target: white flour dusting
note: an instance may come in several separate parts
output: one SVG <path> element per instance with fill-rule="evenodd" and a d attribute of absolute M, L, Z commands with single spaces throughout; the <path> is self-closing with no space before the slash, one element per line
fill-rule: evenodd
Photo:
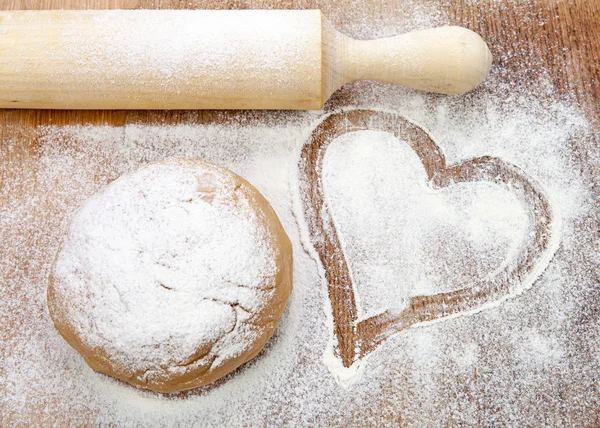
<path fill-rule="evenodd" d="M 359 318 L 382 312 L 380 296 L 385 295 L 387 308 L 405 308 L 405 298 L 418 295 L 430 295 L 456 289 L 483 278 L 501 264 L 508 255 L 515 252 L 528 228 L 528 218 L 525 209 L 513 193 L 501 186 L 487 182 L 477 183 L 464 183 L 441 190 L 432 190 L 428 185 L 425 170 L 420 160 L 407 144 L 386 133 L 377 131 L 361 131 L 343 135 L 327 151 L 324 166 L 324 187 L 343 245 L 361 301 Z"/>
<path fill-rule="evenodd" d="M 234 70 L 251 63 L 250 72 L 258 71 L 274 78 L 284 79 L 289 76 L 289 70 L 298 64 L 301 49 L 310 42 L 311 25 L 315 23 L 310 12 L 299 12 L 292 16 L 284 11 L 254 12 L 226 11 L 144 11 L 126 12 L 113 10 L 94 14 L 93 23 L 102 29 L 98 40 L 92 40 L 73 33 L 77 30 L 69 28 L 66 33 L 61 35 L 68 44 L 74 58 L 79 58 L 78 66 L 88 73 L 98 72 L 98 67 L 112 64 L 110 71 L 116 75 L 104 75 L 106 79 L 112 80 L 135 75 L 135 70 L 155 70 L 153 77 L 163 82 L 165 89 L 181 90 L 192 83 L 191 79 L 215 89 L 224 83 L 214 77 L 227 70 Z M 115 41 L 114 34 L 119 34 L 119 39 Z M 138 19 L 131 19 L 133 13 Z M 78 15 L 85 19 L 90 19 L 83 15 Z M 226 13 L 225 26 L 223 17 Z"/>
<path fill-rule="evenodd" d="M 172 162 L 152 165 L 120 178 L 89 200 L 73 219 L 53 270 L 54 320 L 75 334 L 88 352 L 101 348 L 103 357 L 96 356 L 122 377 L 133 379 L 136 383 L 153 385 L 204 367 L 208 370 L 215 370 L 224 363 L 244 353 L 261 335 L 261 330 L 270 318 L 261 319 L 261 312 L 278 303 L 275 292 L 277 268 L 274 238 L 251 204 L 246 186 L 238 189 L 238 181 L 228 175 L 221 175 L 204 164 L 179 159 Z"/>
<path fill-rule="evenodd" d="M 370 424 L 388 412 L 416 425 L 491 416 L 491 411 L 466 402 L 469 388 L 486 394 L 495 402 L 515 405 L 515 393 L 505 394 L 508 383 L 515 375 L 519 382 L 545 383 L 543 374 L 567 371 L 576 355 L 567 360 L 572 317 L 581 305 L 584 272 L 570 261 L 580 242 L 575 227 L 588 210 L 593 196 L 570 151 L 570 139 L 586 126 L 577 110 L 562 103 L 542 104 L 532 98 L 500 108 L 482 97 L 454 110 L 463 110 L 463 120 L 437 119 L 451 101 L 405 91 L 395 110 L 412 118 L 432 110 L 428 124 L 434 137 L 448 135 L 439 145 L 453 161 L 488 153 L 512 160 L 544 185 L 560 205 L 565 221 L 562 249 L 531 291 L 493 310 L 423 328 L 406 330 L 373 353 L 360 381 L 346 391 L 338 387 L 321 360 L 331 333 L 323 307 L 325 295 L 316 265 L 302 249 L 296 220 L 292 214 L 296 167 L 299 149 L 318 118 L 318 112 L 276 116 L 277 125 L 243 124 L 162 126 L 130 125 L 123 129 L 106 127 L 53 127 L 40 129 L 42 145 L 36 170 L 18 181 L 25 190 L 30 182 L 43 187 L 48 199 L 18 203 L 17 188 L 3 195 L 2 230 L 20 232 L 10 245 L 19 247 L 23 256 L 42 264 L 25 272 L 19 259 L 4 259 L 2 269 L 15 269 L 10 292 L 1 300 L 3 316 L 23 320 L 16 336 L 4 338 L 7 351 L 3 371 L 4 405 L 13 410 L 44 405 L 54 412 L 92 413 L 99 424 L 142 425 L 212 425 L 313 424 L 318 422 Z M 251 181 L 271 201 L 293 242 L 295 253 L 295 287 L 287 312 L 265 352 L 217 385 L 199 389 L 181 397 L 166 397 L 139 391 L 92 372 L 55 332 L 46 313 L 44 293 L 51 259 L 73 212 L 83 200 L 106 182 L 142 163 L 172 156 L 197 156 L 228 167 Z M 364 263 L 358 265 L 362 303 L 371 311 L 419 290 L 450 289 L 473 275 L 491 270 L 518 237 L 524 221 L 518 202 L 503 190 L 484 184 L 452 189 L 422 200 L 419 195 L 422 171 L 410 151 L 386 134 L 367 131 L 341 137 L 334 145 L 327 164 L 330 190 L 335 188 L 340 210 L 352 210 L 365 221 L 345 238 L 358 248 L 364 233 L 381 243 L 377 253 L 386 258 L 388 271 L 368 272 L 373 253 L 364 252 Z M 377 222 L 387 225 L 388 240 L 383 240 L 374 222 L 357 208 L 366 201 L 380 208 Z M 60 215 L 47 218 L 37 206 L 51 203 Z M 423 231 L 423 241 L 397 221 L 401 213 L 412 229 Z M 486 105 L 484 120 L 472 121 L 470 109 L 482 108 Z M 400 193 L 416 204 L 417 216 L 401 204 Z M 501 420 L 522 421 L 534 414 L 518 412 Z M 351 168 L 361 156 L 375 169 Z M 352 176 L 354 190 L 350 192 L 343 178 Z M 407 234 L 409 238 L 400 245 L 392 238 Z M 380 193 L 374 202 L 368 194 L 376 187 Z M 424 249 L 433 244 L 440 251 L 433 255 Z M 435 233 L 445 233 L 445 241 L 436 241 Z M 419 98 L 426 108 L 411 108 Z M 27 236 L 41 243 L 29 247 Z M 519 399 L 524 410 L 534 405 Z M 449 390 L 456 395 L 448 408 Z M 527 126 L 531 132 L 524 134 L 519 126 Z M 538 151 L 546 151 L 541 163 Z M 441 216 L 440 207 L 451 212 Z M 471 377 L 476 367 L 480 377 Z M 407 283 L 416 289 L 401 288 Z"/>
<path fill-rule="evenodd" d="M 52 37 L 31 27 L 31 14 L 7 15 L 3 18 L 12 32 L 29 31 L 31 40 L 38 41 L 34 50 L 25 43 L 19 45 L 9 64 L 15 79 L 13 93 L 32 91 L 30 86 L 41 85 L 51 95 L 54 105 L 84 108 L 114 107 L 127 108 L 221 108 L 233 105 L 251 105 L 255 108 L 272 108 L 274 102 L 282 108 L 291 108 L 298 105 L 319 107 L 321 86 L 320 14 L 316 11 L 258 11 L 107 10 L 103 11 L 79 11 L 45 12 L 37 18 L 53 29 Z M 49 68 L 39 68 L 45 62 L 54 64 Z"/>
<path fill-rule="evenodd" d="M 0 319 L 5 327 L 0 332 L 0 407 L 8 425 L 29 420 L 46 426 L 57 420 L 81 425 L 156 426 L 360 426 L 402 425 L 423 426 L 536 426 L 593 426 L 600 401 L 597 390 L 600 367 L 597 284 L 592 272 L 600 266 L 593 233 L 597 192 L 573 146 L 589 135 L 590 128 L 577 105 L 554 96 L 551 83 L 543 79 L 518 88 L 505 86 L 503 70 L 496 69 L 484 87 L 466 96 L 441 97 L 368 82 L 346 85 L 326 107 L 380 108 L 396 112 L 426 127 L 451 163 L 482 155 L 496 156 L 516 165 L 544 186 L 563 214 L 562 246 L 544 273 L 527 293 L 481 313 L 408 330 L 396 335 L 372 354 L 360 380 L 346 391 L 338 386 L 322 361 L 333 329 L 323 309 L 327 300 L 316 263 L 304 250 L 295 211 L 296 171 L 300 148 L 322 112 L 268 112 L 238 115 L 221 125 L 188 124 L 173 126 L 134 124 L 119 128 L 96 126 L 39 128 L 40 148 L 27 155 L 17 139 L 1 148 L 5 184 L 0 191 L 0 275 L 8 280 L 0 297 Z M 214 385 L 178 395 L 164 396 L 134 389 L 92 371 L 56 333 L 45 308 L 45 289 L 52 259 L 77 207 L 106 183 L 141 164 L 173 156 L 199 157 L 233 170 L 254 184 L 272 203 L 294 245 L 294 293 L 275 335 L 257 358 Z M 362 305 L 372 311 L 422 290 L 454 289 L 460 282 L 492 270 L 523 231 L 523 215 L 514 197 L 491 185 L 462 186 L 422 198 L 418 193 L 422 174 L 410 151 L 386 134 L 363 132 L 339 138 L 328 158 L 328 189 L 335 192 L 337 213 L 354 213 L 365 221 L 342 225 L 356 257 L 364 255 L 353 268 L 358 274 Z M 444 19 L 433 12 L 430 19 L 408 21 L 416 27 Z M 373 34 L 358 24 L 347 27 L 365 38 Z M 355 168 L 360 157 L 366 157 L 374 169 Z M 387 263 L 372 270 L 375 250 Z M 394 31 L 393 22 L 372 32 Z M 387 240 L 375 224 L 386 224 Z M 376 249 L 366 235 L 380 244 Z M 412 201 L 414 212 L 403 201 Z"/>

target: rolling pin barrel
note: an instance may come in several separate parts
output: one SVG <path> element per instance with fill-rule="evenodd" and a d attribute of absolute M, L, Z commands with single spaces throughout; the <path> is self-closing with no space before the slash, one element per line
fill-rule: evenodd
<path fill-rule="evenodd" d="M 319 109 L 331 94 L 344 84 L 355 80 L 370 79 L 441 93 L 460 93 L 472 89 L 484 80 L 490 69 L 491 56 L 485 42 L 476 34 L 461 27 L 444 27 L 369 41 L 353 40 L 337 32 L 317 10 L 294 11 L 274 10 L 212 11 L 32 11 L 0 12 L 0 108 L 107 109 Z"/>

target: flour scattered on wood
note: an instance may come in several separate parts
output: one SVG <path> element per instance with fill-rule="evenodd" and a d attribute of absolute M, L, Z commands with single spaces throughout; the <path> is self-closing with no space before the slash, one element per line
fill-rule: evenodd
<path fill-rule="evenodd" d="M 418 295 L 430 295 L 457 289 L 476 282 L 492 272 L 519 246 L 528 228 L 528 218 L 524 206 L 508 188 L 487 182 L 466 183 L 441 190 L 432 190 L 429 186 L 425 170 L 419 158 L 406 142 L 399 141 L 392 135 L 377 131 L 360 131 L 343 135 L 328 149 L 323 167 L 325 192 L 333 215 L 361 302 L 359 318 L 383 312 L 385 308 L 377 305 L 391 301 L 391 308 L 402 309 L 406 298 Z"/>
<path fill-rule="evenodd" d="M 598 291 L 592 274 L 600 261 L 593 251 L 595 190 L 574 146 L 591 132 L 581 110 L 571 101 L 553 97 L 549 81 L 528 82 L 517 95 L 515 87 L 505 87 L 502 70 L 494 72 L 485 87 L 461 97 L 442 97 L 364 81 L 344 87 L 326 107 L 381 108 L 396 112 L 426 127 L 451 164 L 476 156 L 495 155 L 520 167 L 545 187 L 563 214 L 562 248 L 529 292 L 483 313 L 404 331 L 387 342 L 372 355 L 360 381 L 346 391 L 338 386 L 321 360 L 333 329 L 324 310 L 326 295 L 316 263 L 303 249 L 295 206 L 296 170 L 301 148 L 321 112 L 283 112 L 241 113 L 222 124 L 189 124 L 173 126 L 140 123 L 118 128 L 102 126 L 43 127 L 36 130 L 36 152 L 26 154 L 18 139 L 2 149 L 4 174 L 0 197 L 0 274 L 9 279 L 0 298 L 1 336 L 0 397 L 3 414 L 45 422 L 68 417 L 71 423 L 134 426 L 378 425 L 382 419 L 420 426 L 473 424 L 534 425 L 549 418 L 570 425 L 583 425 L 600 404 L 596 391 L 600 360 L 594 348 L 600 337 L 590 294 Z M 257 358 L 216 384 L 182 394 L 164 396 L 138 390 L 93 372 L 53 329 L 44 303 L 49 268 L 73 215 L 85 199 L 122 174 L 141 164 L 173 156 L 199 157 L 233 170 L 254 184 L 272 204 L 294 244 L 294 292 L 275 336 Z M 354 258 L 363 307 L 370 312 L 416 292 L 454 289 L 474 275 L 483 275 L 499 263 L 524 228 L 524 216 L 517 200 L 504 190 L 490 185 L 465 186 L 423 197 L 422 171 L 407 146 L 387 135 L 363 132 L 339 138 L 329 155 L 327 181 L 338 215 L 346 210 L 350 223 L 342 226 Z"/>
<path fill-rule="evenodd" d="M 222 11 L 178 11 L 158 12 L 146 10 L 133 12 L 109 11 L 94 16 L 93 23 L 103 29 L 99 37 L 105 38 L 104 43 L 92 42 L 79 34 L 66 33 L 61 35 L 71 46 L 73 56 L 80 59 L 79 66 L 91 72 L 96 71 L 95 66 L 113 64 L 113 71 L 129 76 L 136 70 L 155 70 L 156 76 L 168 85 L 179 88 L 190 82 L 175 79 L 194 76 L 200 79 L 207 78 L 206 69 L 219 70 L 234 69 L 252 60 L 253 66 L 271 75 L 285 74 L 297 59 L 298 49 L 310 40 L 306 39 L 311 21 L 305 16 L 290 17 L 283 12 L 253 13 L 228 12 L 227 27 L 223 26 Z M 216 84 L 214 76 L 205 84 Z M 128 13 L 134 13 L 138 19 L 133 19 Z M 274 40 L 273 33 L 282 36 Z M 119 39 L 114 38 L 115 33 L 119 35 Z M 240 44 L 244 46 L 244 50 L 239 49 Z M 268 43 L 269 49 L 264 49 Z"/>
<path fill-rule="evenodd" d="M 40 41 L 50 61 L 56 58 L 56 68 L 45 73 L 52 87 L 62 97 L 75 89 L 84 93 L 90 93 L 89 98 L 94 105 L 117 98 L 123 100 L 126 92 L 129 108 L 155 106 L 166 107 L 199 106 L 198 102 L 208 99 L 216 100 L 239 99 L 239 93 L 252 93 L 257 100 L 302 100 L 308 104 L 319 97 L 321 70 L 319 35 L 320 15 L 312 11 L 300 11 L 290 14 L 285 11 L 214 11 L 150 10 L 124 11 L 108 10 L 89 13 L 84 11 L 64 16 L 64 25 L 55 31 L 55 37 Z M 14 71 L 28 74 L 39 67 L 39 52 L 35 55 L 24 46 Z M 50 13 L 48 26 L 56 26 L 57 17 Z M 292 70 L 302 70 L 303 80 L 299 82 Z"/>

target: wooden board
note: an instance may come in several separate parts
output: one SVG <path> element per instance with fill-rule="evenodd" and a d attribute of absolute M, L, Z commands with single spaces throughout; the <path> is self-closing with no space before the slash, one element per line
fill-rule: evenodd
<path fill-rule="evenodd" d="M 532 0 L 528 2 L 513 0 L 491 0 L 485 1 L 445 0 L 435 7 L 442 10 L 448 24 L 461 25 L 480 33 L 488 42 L 495 58 L 495 72 L 516 88 L 536 76 L 544 74 L 564 97 L 572 99 L 582 108 L 595 129 L 592 136 L 572 142 L 584 168 L 583 173 L 591 179 L 596 189 L 600 189 L 600 174 L 598 160 L 600 145 L 600 36 L 600 2 L 593 0 L 560 1 L 556 0 Z M 132 111 L 64 111 L 0 110 L 0 183 L 11 183 L 12 188 L 19 189 L 23 198 L 41 197 L 42 187 L 25 180 L 40 166 L 35 155 L 42 150 L 43 142 L 36 138 L 35 128 L 42 125 L 107 124 L 120 127 L 130 124 L 226 123 L 231 121 L 258 120 L 267 124 L 276 124 L 286 118 L 286 114 L 271 112 L 227 111 L 172 111 L 168 112 Z M 321 8 L 340 31 L 352 31 L 364 24 L 381 25 L 411 17 L 412 12 L 406 10 L 406 0 L 381 1 L 367 0 L 360 2 L 326 0 L 322 1 L 220 1 L 54 0 L 1 0 L 0 9 L 33 9 L 176 8 Z M 546 422 L 553 425 L 562 419 L 581 426 L 599 426 L 600 414 L 578 413 L 563 409 L 554 414 L 545 414 Z M 325 106 L 325 111 L 333 111 L 348 104 L 349 99 L 358 95 L 341 89 Z M 586 230 L 596 230 L 595 236 L 586 236 L 591 251 L 600 238 L 598 217 L 586 219 Z M 64 424 L 72 417 L 48 413 L 36 422 Z M 597 310 L 577 315 L 582 325 L 599 323 Z M 21 268 L 35 271 L 40 266 L 23 254 Z M 600 295 L 591 293 L 588 308 L 600 308 Z M 410 6 L 427 8 L 428 0 L 412 0 Z M 20 239 L 9 231 L 3 231 L 3 240 Z M 73 419 L 79 425 L 91 420 L 84 415 Z M 2 328 L 3 334 L 10 334 L 11 319 Z M 396 421 L 394 414 L 388 412 L 385 421 L 389 423 Z M 556 394 L 565 394 L 564 401 L 569 405 L 569 393 L 557 390 Z M 8 283 L 11 272 L 6 272 L 0 284 Z M 345 270 L 331 273 L 334 277 L 344 277 Z M 2 254 L 3 258 L 19 258 L 19 254 Z M 52 202 L 42 198 L 48 209 L 52 213 Z M 600 198 L 596 199 L 596 213 L 600 216 Z M 600 273 L 596 270 L 594 281 L 600 285 Z M 487 420 L 481 419 L 478 424 L 485 427 Z M 14 421 L 19 421 L 19 415 L 12 415 Z M 35 236 L 29 244 L 36 246 Z M 99 183 L 108 177 L 98 177 Z"/>

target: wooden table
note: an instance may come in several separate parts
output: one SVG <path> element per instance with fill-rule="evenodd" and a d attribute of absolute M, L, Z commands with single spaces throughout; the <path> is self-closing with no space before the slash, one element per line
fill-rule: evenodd
<path fill-rule="evenodd" d="M 501 73 L 499 78 L 517 88 L 539 74 L 545 73 L 561 96 L 571 99 L 583 108 L 587 117 L 594 127 L 594 133 L 588 138 L 574 141 L 576 152 L 581 159 L 585 174 L 592 178 L 597 196 L 600 182 L 600 2 L 595 0 L 532 0 L 528 1 L 508 0 L 442 0 L 435 7 L 441 11 L 445 23 L 464 26 L 478 32 L 489 44 L 495 60 L 493 73 Z M 34 131 L 40 125 L 107 124 L 117 126 L 136 124 L 220 123 L 248 118 L 273 120 L 273 112 L 226 111 L 74 111 L 0 110 L 0 160 L 9 159 L 21 169 L 0 169 L 0 181 L 18 183 L 18 172 L 37 167 L 31 160 L 40 149 L 42 142 L 35 138 Z M 360 24 L 378 25 L 384 28 L 391 22 L 414 18 L 411 7 L 431 8 L 430 0 L 390 1 L 366 0 L 360 2 L 327 0 L 239 1 L 88 0 L 0 0 L 0 9 L 8 10 L 29 9 L 90 9 L 123 8 L 127 9 L 150 8 L 164 9 L 209 8 L 321 8 L 338 29 L 360 38 Z M 600 426 L 600 409 L 592 413 L 587 407 L 583 413 L 563 409 L 554 414 L 576 426 Z M 347 95 L 342 88 L 324 107 L 327 112 L 345 105 Z M 588 237 L 590 242 L 600 242 L 600 217 L 588 219 L 588 230 L 595 230 L 595 237 Z M 581 316 L 582 324 L 599 324 L 600 314 L 592 311 Z M 50 412 L 44 422 L 69 420 L 63 415 L 54 415 Z M 23 260 L 24 269 L 36 269 L 36 264 L 31 260 Z M 595 302 L 591 307 L 600 308 L 600 298 L 597 293 L 589 297 Z M 9 231 L 3 231 L 3 240 L 18 239 Z M 10 280 L 10 272 L 5 272 L 0 285 Z M 10 331 L 13 321 L 8 319 L 3 331 Z M 398 421 L 393 414 L 387 413 L 387 422 Z M 600 198 L 596 198 L 596 213 L 600 216 Z M 600 285 L 600 272 L 596 269 L 594 281 Z M 22 185 L 23 192 L 34 192 L 26 183 Z M 553 415 L 545 414 L 545 422 L 553 423 Z M 567 407 L 573 406 L 567 393 L 564 399 Z M 480 426 L 487 426 L 486 420 L 479 420 Z M 19 420 L 18 415 L 12 415 L 15 421 Z"/>

